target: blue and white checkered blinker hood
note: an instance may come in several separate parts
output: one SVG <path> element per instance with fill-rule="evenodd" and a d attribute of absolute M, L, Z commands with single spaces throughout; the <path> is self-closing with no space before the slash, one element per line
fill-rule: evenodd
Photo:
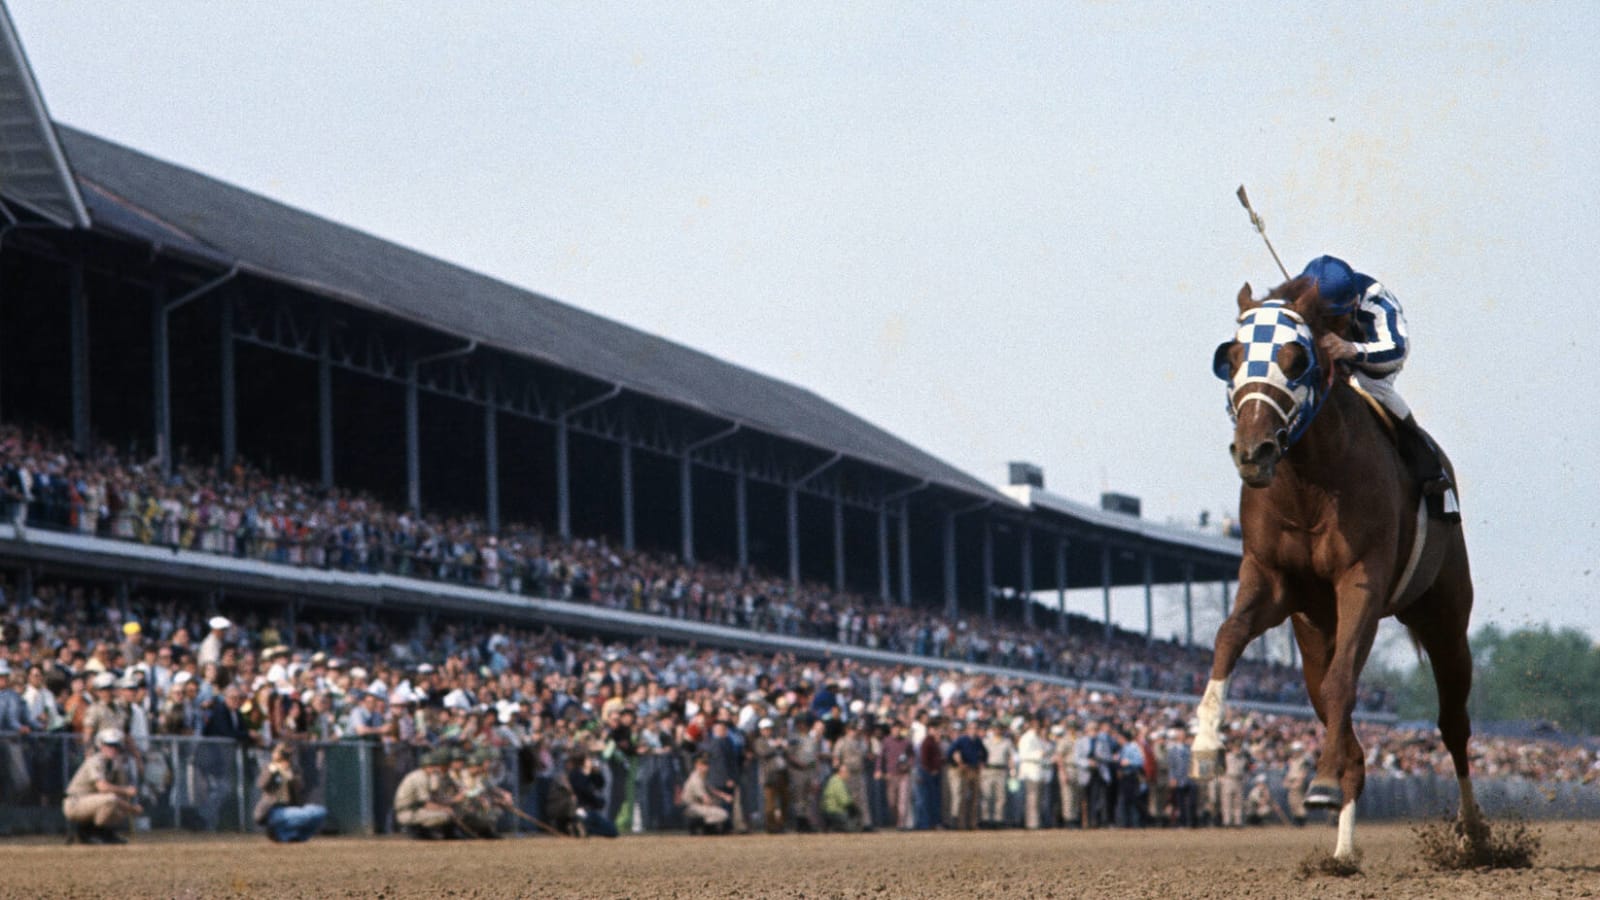
<path fill-rule="evenodd" d="M 1236 423 L 1240 407 L 1249 402 L 1263 402 L 1277 415 L 1287 436 L 1284 449 L 1299 438 L 1319 410 L 1326 393 L 1326 387 L 1316 353 L 1311 329 L 1298 314 L 1274 299 L 1239 315 L 1235 341 L 1246 348 L 1243 363 L 1235 370 L 1229 372 L 1227 360 L 1228 343 L 1219 347 L 1213 368 L 1218 377 L 1228 382 L 1228 410 Z M 1279 351 L 1290 343 L 1302 345 L 1310 363 L 1299 376 L 1291 379 L 1278 364 Z M 1246 391 L 1254 384 L 1268 385 L 1289 396 L 1290 406 L 1285 410 L 1277 393 L 1261 390 Z"/>

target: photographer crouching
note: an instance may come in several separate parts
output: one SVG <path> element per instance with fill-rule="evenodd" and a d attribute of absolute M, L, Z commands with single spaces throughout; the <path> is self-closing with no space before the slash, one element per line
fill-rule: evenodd
<path fill-rule="evenodd" d="M 326 808 L 320 805 L 303 803 L 303 782 L 293 763 L 293 748 L 288 742 L 281 742 L 274 747 L 269 765 L 262 771 L 257 780 L 257 787 L 261 794 L 254 811 L 254 821 L 265 829 L 270 840 L 283 843 L 303 842 L 320 833 L 327 814 Z"/>
<path fill-rule="evenodd" d="M 127 768 L 120 761 L 126 737 L 120 728 L 104 728 L 97 732 L 94 739 L 95 750 L 89 753 L 69 783 L 63 803 L 63 813 L 69 825 L 68 843 L 103 844 L 123 844 L 127 841 L 115 832 L 117 828 L 127 823 L 130 817 L 143 811 L 136 801 L 138 789 L 130 784 Z"/>

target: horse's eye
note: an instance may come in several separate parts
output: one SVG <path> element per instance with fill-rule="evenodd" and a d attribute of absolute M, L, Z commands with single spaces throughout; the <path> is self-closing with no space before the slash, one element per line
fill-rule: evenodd
<path fill-rule="evenodd" d="M 1279 366 L 1290 380 L 1295 380 L 1303 376 L 1309 367 L 1310 358 L 1304 347 L 1297 343 L 1287 343 L 1279 351 Z"/>

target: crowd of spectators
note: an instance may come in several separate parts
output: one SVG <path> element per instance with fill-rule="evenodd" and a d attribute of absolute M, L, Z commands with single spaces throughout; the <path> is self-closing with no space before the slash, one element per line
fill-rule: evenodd
<path fill-rule="evenodd" d="M 432 620 L 398 623 L 305 610 L 290 624 L 280 612 L 242 607 L 207 611 L 197 599 L 140 594 L 114 598 L 89 583 L 33 584 L 27 597 L 7 583 L 0 607 L 0 791 L 8 802 L 44 793 L 49 776 L 22 749 L 24 735 L 74 734 L 86 741 L 109 726 L 124 730 L 136 751 L 164 735 L 226 737 L 265 766 L 272 746 L 367 741 L 378 757 L 376 794 L 387 797 L 427 750 L 443 746 L 491 751 L 491 775 L 532 819 L 553 818 L 553 801 L 581 779 L 582 815 L 623 832 L 690 825 L 697 828 L 962 827 L 1006 823 L 1089 826 L 1236 822 L 1241 805 L 1263 816 L 1273 807 L 1242 796 L 1268 772 L 1308 773 L 1322 729 L 1309 719 L 1253 713 L 1231 716 L 1226 769 L 1212 784 L 1190 781 L 1187 748 L 1193 709 L 1186 701 L 1140 699 L 1124 692 L 1068 689 L 1027 677 L 664 645 L 653 641 L 619 641 L 536 628 Z M 1600 753 L 1591 745 L 1480 737 L 1472 745 L 1479 774 L 1553 782 L 1592 780 L 1600 773 Z M 1402 775 L 1453 772 L 1436 735 L 1368 724 L 1358 728 L 1371 768 Z"/>
<path fill-rule="evenodd" d="M 103 446 L 87 457 L 73 453 L 68 442 L 47 432 L 0 425 L 0 489 L 11 520 L 23 527 L 38 527 L 283 564 L 444 580 L 492 589 L 936 658 L 992 665 L 1126 687 L 1185 694 L 1203 691 L 1210 652 L 1173 641 L 1146 642 L 1144 636 L 1070 616 L 1071 635 L 1014 623 L 946 617 L 936 610 L 895 606 L 821 586 L 703 564 L 686 565 L 669 554 L 625 550 L 594 539 L 563 541 L 549 538 L 535 528 L 512 526 L 492 534 L 482 520 L 417 515 L 387 507 L 372 497 L 267 474 L 241 461 L 223 475 L 210 466 L 178 465 L 168 477 L 156 461 L 134 462 Z M 1232 679 L 1234 697 L 1302 704 L 1305 692 L 1298 671 L 1286 666 L 1245 659 Z M 1358 707 L 1378 711 L 1390 707 L 1384 692 L 1363 686 Z"/>

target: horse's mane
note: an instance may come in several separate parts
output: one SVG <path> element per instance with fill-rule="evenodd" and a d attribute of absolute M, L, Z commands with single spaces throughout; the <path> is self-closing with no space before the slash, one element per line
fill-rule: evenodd
<path fill-rule="evenodd" d="M 1324 302 L 1316 286 L 1315 280 L 1309 276 L 1302 275 L 1284 282 L 1271 290 L 1262 300 L 1282 300 L 1292 306 L 1299 312 L 1316 335 L 1320 335 L 1324 330 Z"/>
<path fill-rule="evenodd" d="M 1261 301 L 1282 300 L 1299 314 L 1311 330 L 1314 342 L 1331 329 L 1343 335 L 1349 328 L 1349 316 L 1330 317 L 1325 314 L 1326 305 L 1318 290 L 1314 278 L 1302 275 L 1284 282 L 1271 290 Z M 1319 361 L 1325 368 L 1329 362 L 1319 348 L 1318 353 Z"/>

